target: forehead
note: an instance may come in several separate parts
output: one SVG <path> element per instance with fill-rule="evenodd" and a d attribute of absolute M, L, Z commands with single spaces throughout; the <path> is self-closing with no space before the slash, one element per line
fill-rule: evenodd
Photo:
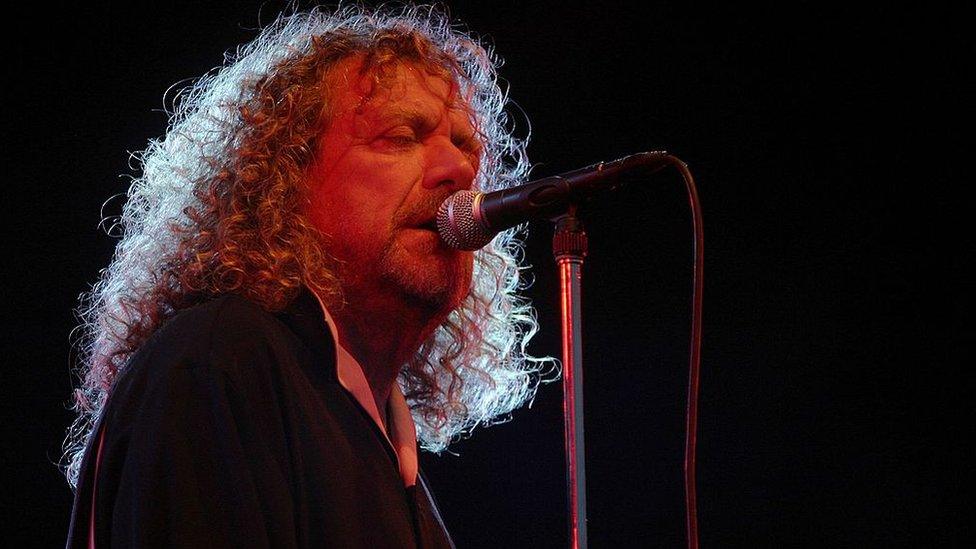
<path fill-rule="evenodd" d="M 459 115 L 470 119 L 471 111 L 470 104 L 461 97 L 459 87 L 454 80 L 443 75 L 433 74 L 422 66 L 407 62 L 397 62 L 381 69 L 373 68 L 364 72 L 362 56 L 354 56 L 341 61 L 330 71 L 329 84 L 331 99 L 330 116 L 334 119 L 350 114 L 360 117 L 370 118 L 397 111 L 421 111 L 446 110 L 454 117 Z"/>

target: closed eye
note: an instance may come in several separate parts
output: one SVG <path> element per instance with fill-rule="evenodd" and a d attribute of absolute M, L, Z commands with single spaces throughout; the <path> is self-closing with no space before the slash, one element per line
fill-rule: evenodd
<path fill-rule="evenodd" d="M 384 145 L 391 146 L 395 148 L 402 148 L 409 147 L 418 143 L 418 139 L 416 134 L 411 127 L 400 127 L 387 132 L 379 136 L 377 140 Z"/>
<path fill-rule="evenodd" d="M 413 136 L 399 135 L 395 135 L 393 136 L 386 136 L 382 138 L 386 141 L 398 145 L 404 146 L 412 144 L 416 142 L 416 140 Z"/>

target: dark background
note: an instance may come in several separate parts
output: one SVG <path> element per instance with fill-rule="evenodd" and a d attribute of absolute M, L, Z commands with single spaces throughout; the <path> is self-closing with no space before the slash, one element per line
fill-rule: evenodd
<path fill-rule="evenodd" d="M 962 365 L 972 284 L 962 270 L 973 240 L 962 229 L 969 209 L 963 195 L 973 178 L 962 170 L 965 101 L 973 92 L 956 74 L 971 72 L 972 40 L 963 40 L 963 17 L 929 5 L 912 12 L 805 3 L 781 8 L 699 10 L 668 2 L 644 8 L 598 2 L 585 8 L 501 1 L 451 3 L 451 13 L 488 41 L 507 62 L 500 73 L 531 122 L 533 175 L 544 176 L 643 150 L 668 149 L 690 164 L 704 205 L 706 277 L 698 467 L 701 538 L 705 546 L 943 546 L 971 537 L 961 508 L 970 474 L 961 445 L 972 438 L 972 385 Z M 55 465 L 70 415 L 69 337 L 76 300 L 108 262 L 114 242 L 97 229 L 102 202 L 126 188 L 127 154 L 165 131 L 162 94 L 173 83 L 205 73 L 282 9 L 281 2 L 159 3 L 152 7 L 110 2 L 105 5 L 9 17 L 4 110 L 7 172 L 3 187 L 5 263 L 3 519 L 8 546 L 61 546 L 67 529 L 72 495 Z M 690 219 L 680 177 L 668 171 L 590 208 L 585 217 L 591 240 L 584 290 L 589 532 L 593 547 L 676 546 L 683 544 L 682 456 L 691 273 Z M 478 432 L 442 456 L 422 459 L 458 547 L 561 547 L 566 539 L 560 384 L 544 385 L 531 409 L 519 411 L 512 422 Z M 549 226 L 532 224 L 528 255 L 537 282 L 531 289 L 543 328 L 531 347 L 536 354 L 559 354 L 556 274 L 549 256 Z M 41 21 L 45 30 L 19 39 L 16 32 Z"/>

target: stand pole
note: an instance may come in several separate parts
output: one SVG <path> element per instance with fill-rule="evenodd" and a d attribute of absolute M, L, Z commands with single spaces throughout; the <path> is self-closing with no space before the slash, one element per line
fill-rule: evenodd
<path fill-rule="evenodd" d="M 571 207 L 567 214 L 557 219 L 553 242 L 553 254 L 560 272 L 562 324 L 564 436 L 567 467 L 567 485 L 569 520 L 569 545 L 571 549 L 583 549 L 587 548 L 585 469 L 585 447 L 583 413 L 583 391 L 581 313 L 581 268 L 587 252 L 587 237 L 579 220 L 575 215 L 575 207 Z"/>

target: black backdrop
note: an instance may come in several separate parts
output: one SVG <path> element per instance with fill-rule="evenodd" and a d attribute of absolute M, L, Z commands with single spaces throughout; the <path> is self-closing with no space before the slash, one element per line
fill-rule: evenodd
<path fill-rule="evenodd" d="M 451 3 L 451 13 L 488 40 L 507 61 L 500 73 L 531 122 L 534 175 L 547 175 L 643 150 L 669 149 L 691 165 L 703 200 L 706 235 L 706 275 L 699 467 L 701 536 L 706 545 L 941 545 L 966 537 L 961 506 L 963 449 L 952 441 L 971 439 L 971 382 L 963 375 L 962 356 L 971 339 L 963 330 L 971 284 L 961 269 L 972 239 L 959 230 L 966 176 L 953 163 L 963 157 L 963 99 L 972 93 L 954 78 L 972 56 L 971 44 L 963 47 L 961 17 L 935 8 L 896 12 L 802 3 L 787 12 L 772 8 L 699 10 L 665 2 L 642 8 L 596 2 L 585 8 L 506 1 Z M 69 421 L 68 337 L 76 298 L 107 263 L 114 242 L 96 229 L 103 200 L 125 189 L 127 156 L 166 129 L 161 95 L 173 82 L 203 74 L 283 8 L 279 2 L 185 3 L 52 9 L 9 17 L 4 180 L 5 263 L 3 525 L 20 545 L 55 546 L 64 542 L 71 494 L 55 466 Z M 584 277 L 586 408 L 590 533 L 593 546 L 677 546 L 684 542 L 681 471 L 692 238 L 684 191 L 676 174 L 663 174 L 647 184 L 630 187 L 585 213 L 592 246 Z M 560 547 L 565 541 L 560 385 L 550 384 L 509 423 L 478 432 L 447 455 L 422 460 L 459 547 Z M 537 354 L 559 354 L 556 276 L 549 254 L 549 226 L 531 225 L 528 256 L 536 281 L 531 290 L 543 328 L 531 347 Z M 25 38 L 18 32 L 41 22 L 44 30 Z"/>

